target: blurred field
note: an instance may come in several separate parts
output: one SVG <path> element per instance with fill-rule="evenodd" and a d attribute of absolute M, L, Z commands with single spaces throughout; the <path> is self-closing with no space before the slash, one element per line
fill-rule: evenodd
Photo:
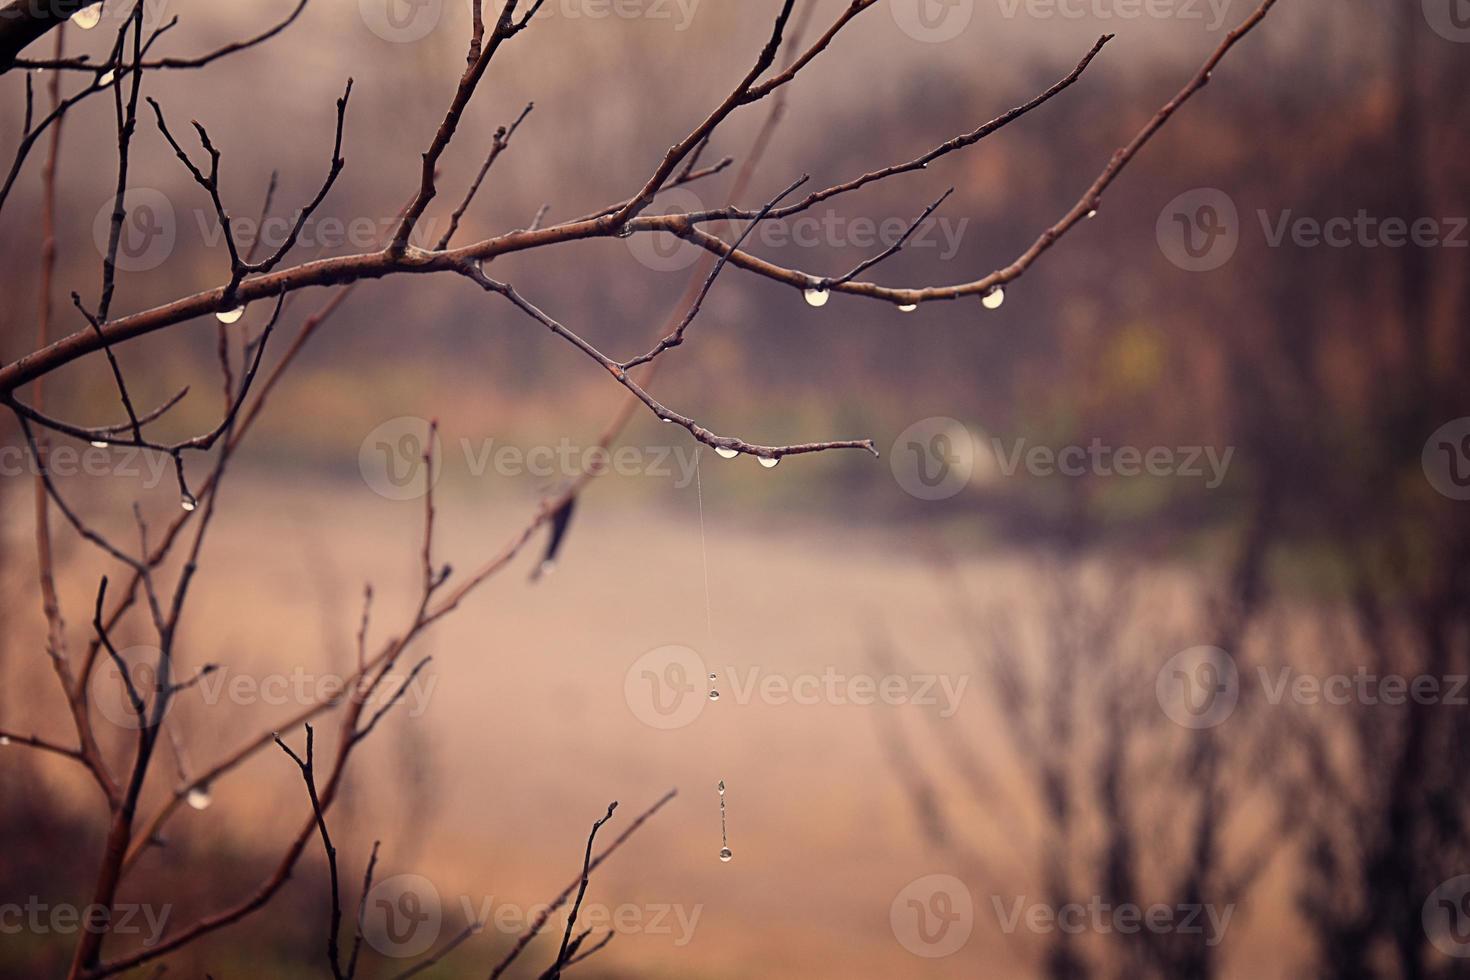
<path fill-rule="evenodd" d="M 974 976 L 977 969 L 1017 976 L 1035 970 L 1038 937 L 1002 935 L 988 896 L 1038 898 L 1036 813 L 933 556 L 950 549 L 942 538 L 879 530 L 859 538 L 826 521 L 773 522 L 741 513 L 726 479 L 736 465 L 712 459 L 702 464 L 714 639 L 708 637 L 696 489 L 651 488 L 656 506 L 605 505 L 593 489 L 555 575 L 528 586 L 524 560 L 434 631 L 418 654 L 433 652 L 425 713 L 403 704 L 357 756 L 351 792 L 331 817 L 348 880 L 355 880 L 372 838 L 384 840 L 379 875 L 423 873 L 451 906 L 461 895 L 524 906 L 549 898 L 573 877 L 590 820 L 613 798 L 623 803 L 611 831 L 673 786 L 680 796 L 595 876 L 588 902 L 701 909 L 692 936 L 626 934 L 585 970 L 606 976 Z M 241 477 L 206 559 L 183 647 L 186 664 L 207 656 L 247 675 L 347 667 L 361 580 L 377 587 L 375 635 L 384 636 L 413 599 L 418 505 L 380 500 L 358 481 L 282 485 L 256 474 Z M 952 724 L 998 778 L 988 808 L 956 794 L 944 802 L 973 847 L 994 857 L 1005 878 L 968 880 L 977 901 L 975 934 L 961 954 L 932 962 L 914 958 L 897 943 L 889 925 L 889 906 L 903 885 L 924 874 L 960 871 L 952 857 L 926 845 L 883 735 L 894 723 L 912 734 L 927 766 L 943 763 L 921 740 L 934 707 L 737 703 L 745 672 L 877 674 L 872 651 L 891 642 L 914 674 L 945 673 L 965 681 Z M 179 813 L 170 839 L 205 862 L 228 839 L 259 869 L 307 811 L 297 772 L 274 748 L 216 787 L 211 810 Z M 719 676 L 723 695 L 686 728 L 660 732 L 640 722 L 624 697 L 624 676 L 640 654 L 671 642 L 695 647 Z M 1293 976 L 1294 938 L 1278 887 L 1255 894 L 1230 925 L 1226 976 Z M 449 486 L 442 501 L 439 538 L 443 559 L 466 571 L 517 528 L 524 506 L 485 506 L 474 486 Z M 1019 554 L 977 552 L 960 558 L 965 586 L 978 605 L 1046 619 L 1043 567 Z M 295 706 L 202 704 L 185 697 L 173 717 L 198 763 L 275 723 Z M 1141 654 L 1160 660 L 1174 651 L 1149 638 L 1189 630 L 1194 573 L 1162 565 L 1150 573 L 1156 596 L 1172 597 L 1151 621 L 1134 624 Z M 60 736 L 61 722 L 38 657 L 30 656 L 31 686 L 7 691 L 7 714 Z M 294 913 L 291 933 L 312 937 L 324 873 L 314 843 L 298 881 L 279 901 Z M 248 961 L 249 936 L 274 934 L 278 908 L 200 946 L 197 963 Z M 456 952 L 444 976 L 470 975 L 507 941 L 487 934 Z M 716 781 L 727 781 L 732 863 L 720 864 Z M 192 873 L 165 856 L 145 864 L 143 892 Z M 88 803 L 89 787 L 48 765 L 44 791 Z M 68 606 L 80 614 L 90 582 L 69 575 Z M 213 884 L 207 902 L 223 901 L 247 879 Z M 1025 658 L 1046 656 L 1044 636 L 1032 632 Z M 35 647 L 23 641 L 12 646 L 18 659 Z"/>

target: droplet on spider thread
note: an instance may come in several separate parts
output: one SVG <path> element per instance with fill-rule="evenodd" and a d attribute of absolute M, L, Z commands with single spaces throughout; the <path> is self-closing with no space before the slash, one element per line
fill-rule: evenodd
<path fill-rule="evenodd" d="M 709 700 L 714 701 L 718 701 L 720 697 L 719 690 L 711 689 L 708 694 Z"/>
<path fill-rule="evenodd" d="M 995 310 L 1001 307 L 1005 299 L 1005 293 L 1004 289 L 1000 287 L 996 287 L 982 297 L 982 305 L 989 310 Z"/>
<path fill-rule="evenodd" d="M 809 287 L 804 292 L 804 296 L 807 303 L 814 308 L 819 308 L 825 306 L 831 296 L 828 290 L 813 287 Z"/>
<path fill-rule="evenodd" d="M 760 457 L 759 462 L 762 467 L 767 469 L 776 467 L 780 461 L 780 457 Z"/>
<path fill-rule="evenodd" d="M 197 811 L 202 811 L 209 808 L 212 803 L 212 797 L 208 787 L 196 787 L 189 790 L 186 799 L 189 806 Z"/>
<path fill-rule="evenodd" d="M 243 315 L 245 311 L 245 306 L 243 305 L 230 310 L 221 310 L 216 313 L 216 317 L 219 322 L 225 324 L 231 324 L 237 322 Z"/>
<path fill-rule="evenodd" d="M 732 459 L 739 455 L 739 451 L 737 450 L 725 447 L 716 447 L 715 450 L 716 454 L 725 459 Z"/>
<path fill-rule="evenodd" d="M 723 847 L 719 853 L 720 860 L 727 863 L 733 859 L 733 851 L 728 847 Z"/>

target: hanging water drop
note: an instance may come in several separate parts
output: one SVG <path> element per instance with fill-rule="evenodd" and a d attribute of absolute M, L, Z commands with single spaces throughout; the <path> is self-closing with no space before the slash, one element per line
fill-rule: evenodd
<path fill-rule="evenodd" d="M 1097 209 L 1094 208 L 1089 211 L 1086 216 L 1087 219 L 1092 219 L 1096 217 L 1098 213 Z"/>
<path fill-rule="evenodd" d="M 900 304 L 898 308 L 900 312 L 908 313 L 916 310 L 918 305 L 915 303 L 910 303 L 906 304 Z"/>
<path fill-rule="evenodd" d="M 219 322 L 225 324 L 231 324 L 238 321 L 243 315 L 245 311 L 245 306 L 243 305 L 230 310 L 224 310 L 216 312 L 216 317 Z"/>
<path fill-rule="evenodd" d="M 720 697 L 718 690 L 711 689 L 708 695 L 710 701 L 718 701 Z"/>
<path fill-rule="evenodd" d="M 106 440 L 91 440 L 90 443 L 91 447 L 102 449 L 108 448 L 109 444 Z"/>
<path fill-rule="evenodd" d="M 11 744 L 11 739 L 7 736 L 0 736 L 0 747 L 7 746 Z"/>
<path fill-rule="evenodd" d="M 777 466 L 780 461 L 780 457 L 760 457 L 759 460 L 760 465 L 765 468 L 773 468 Z"/>
<path fill-rule="evenodd" d="M 70 22 L 80 30 L 90 30 L 98 25 L 101 19 L 101 10 L 102 4 L 98 4 L 77 10 L 70 18 Z"/>
<path fill-rule="evenodd" d="M 191 512 L 195 510 L 197 506 L 197 500 L 192 493 L 186 491 L 182 494 L 180 504 L 182 509 L 186 512 Z"/>
<path fill-rule="evenodd" d="M 828 290 L 815 287 L 809 287 L 804 292 L 804 296 L 808 304 L 816 309 L 825 306 L 831 296 Z"/>
<path fill-rule="evenodd" d="M 724 447 L 716 447 L 714 452 L 722 458 L 729 459 L 734 458 L 739 455 L 739 451 L 735 449 Z"/>
<path fill-rule="evenodd" d="M 556 569 L 556 562 L 550 558 L 542 561 L 538 567 L 538 572 L 540 576 L 548 576 L 554 573 Z"/>
<path fill-rule="evenodd" d="M 726 817 L 726 802 L 725 795 L 726 789 L 724 781 L 720 779 L 718 787 L 721 821 L 722 847 L 719 853 L 719 857 L 722 862 L 727 862 L 731 860 L 733 854 L 728 844 Z"/>
<path fill-rule="evenodd" d="M 202 811 L 208 808 L 212 803 L 212 797 L 207 787 L 201 786 L 189 790 L 186 799 L 189 806 L 198 811 Z"/>
<path fill-rule="evenodd" d="M 989 310 L 995 310 L 1001 307 L 1005 298 L 1004 288 L 996 287 L 988 293 L 982 299 L 982 305 Z"/>
<path fill-rule="evenodd" d="M 99 88 L 105 88 L 112 84 L 116 77 L 116 72 L 113 70 L 108 70 L 99 77 L 97 84 Z"/>

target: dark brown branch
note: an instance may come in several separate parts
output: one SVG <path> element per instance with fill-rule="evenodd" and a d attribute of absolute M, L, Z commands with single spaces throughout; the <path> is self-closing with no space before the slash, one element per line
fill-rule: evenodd
<path fill-rule="evenodd" d="M 562 892 L 543 908 L 527 929 L 490 973 L 489 980 L 498 980 L 518 958 L 521 953 L 541 932 L 552 914 L 566 902 L 579 887 L 581 881 L 605 861 L 650 818 L 677 796 L 677 789 L 672 789 L 641 814 L 593 860 L 584 866 L 583 875 L 564 888 Z"/>

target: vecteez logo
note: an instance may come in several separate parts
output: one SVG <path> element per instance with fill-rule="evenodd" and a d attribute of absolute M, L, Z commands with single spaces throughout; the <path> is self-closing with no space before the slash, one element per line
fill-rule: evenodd
<path fill-rule="evenodd" d="M 439 891 L 430 879 L 414 874 L 401 874 L 384 879 L 373 886 L 362 902 L 361 927 L 363 937 L 371 947 L 382 955 L 397 958 L 415 957 L 427 951 L 439 937 L 443 919 L 442 903 Z"/>
<path fill-rule="evenodd" d="M 1210 646 L 1196 646 L 1175 654 L 1161 667 L 1156 677 L 1156 697 L 1161 708 L 1168 718 L 1184 728 L 1205 729 L 1220 725 L 1232 715 L 1238 702 L 1240 690 L 1239 673 L 1233 657 L 1224 650 Z"/>
<path fill-rule="evenodd" d="M 117 268 L 126 272 L 144 272 L 157 268 L 171 256 L 177 242 L 177 221 L 172 203 L 161 191 L 146 187 L 130 187 L 123 196 L 123 219 L 120 227 L 115 262 Z M 98 208 L 93 223 L 93 241 L 99 255 L 105 257 L 109 253 L 116 200 L 115 195 L 109 195 Z"/>
<path fill-rule="evenodd" d="M 1230 261 L 1238 247 L 1240 235 L 1239 215 L 1234 201 L 1223 191 L 1213 188 L 1196 188 L 1174 198 L 1161 211 L 1156 224 L 1156 237 L 1163 254 L 1174 264 L 1185 271 L 1203 272 L 1218 269 Z"/>
<path fill-rule="evenodd" d="M 941 43 L 955 39 L 967 28 L 973 18 L 975 10 L 975 0 L 889 0 L 890 11 L 896 24 L 907 35 L 915 40 L 927 43 Z"/>
<path fill-rule="evenodd" d="M 890 906 L 890 925 L 896 939 L 907 951 L 922 958 L 933 959 L 946 957 L 958 951 L 968 942 L 974 927 L 975 917 L 973 896 L 965 884 L 950 874 L 931 874 L 914 880 L 898 892 Z"/>
<path fill-rule="evenodd" d="M 934 709 L 941 719 L 956 715 L 970 681 L 969 675 L 936 673 L 876 674 L 844 671 L 830 665 L 815 671 L 785 673 L 767 670 L 759 665 L 708 666 L 701 656 L 688 646 L 670 645 L 654 649 L 637 658 L 624 673 L 624 698 L 634 716 L 651 727 L 667 730 L 681 728 L 693 723 L 709 704 L 785 706 L 892 707 L 911 705 Z"/>

